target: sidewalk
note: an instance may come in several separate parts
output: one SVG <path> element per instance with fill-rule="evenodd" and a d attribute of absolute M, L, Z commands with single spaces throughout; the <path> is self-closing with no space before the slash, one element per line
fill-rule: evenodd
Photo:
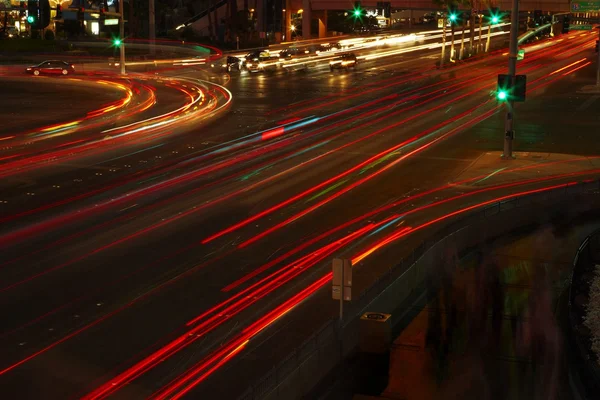
<path fill-rule="evenodd" d="M 381 398 L 411 400 L 448 399 L 571 399 L 567 378 L 562 330 L 558 326 L 555 318 L 559 302 L 566 293 L 573 258 L 581 241 L 600 225 L 598 223 L 583 223 L 561 237 L 555 236 L 552 227 L 542 227 L 527 236 L 502 239 L 481 253 L 474 252 L 461 259 L 446 280 L 430 283 L 429 288 L 442 286 L 442 289 L 429 291 L 429 303 L 404 327 L 392 346 L 389 384 Z"/>

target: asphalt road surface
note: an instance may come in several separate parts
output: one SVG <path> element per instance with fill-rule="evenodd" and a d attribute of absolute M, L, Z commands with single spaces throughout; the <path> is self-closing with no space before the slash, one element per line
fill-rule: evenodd
<path fill-rule="evenodd" d="M 147 115 L 133 128 L 112 116 L 102 123 L 116 123 L 125 139 L 116 146 L 96 145 L 93 151 L 59 153 L 42 146 L 26 167 L 0 155 L 3 174 L 0 225 L 0 320 L 0 384 L 9 397 L 86 398 L 168 398 L 188 394 L 232 399 L 253 376 L 221 368 L 256 343 L 252 339 L 270 329 L 269 325 L 328 284 L 332 257 L 350 257 L 361 271 L 386 260 L 377 256 L 383 247 L 400 241 L 436 219 L 443 220 L 450 212 L 515 192 L 539 189 L 566 181 L 561 171 L 549 170 L 552 178 L 522 181 L 520 185 L 495 187 L 484 192 L 450 185 L 482 152 L 460 144 L 460 133 L 504 110 L 494 97 L 497 74 L 506 71 L 507 56 L 502 53 L 440 71 L 434 67 L 437 52 L 425 51 L 407 56 L 401 55 L 362 62 L 355 71 L 330 72 L 327 66 L 268 74 L 221 75 L 198 69 L 169 73 L 181 85 L 197 85 L 211 107 L 188 115 L 185 110 L 158 122 Z M 591 56 L 595 37 L 581 33 L 531 46 L 518 70 L 528 75 L 528 96 L 534 100 L 555 83 L 579 71 L 582 58 Z M 333 307 L 308 310 L 297 332 L 308 332 L 336 311 Z M 568 177 L 570 181 L 597 174 L 592 164 Z M 179 109 L 164 101 L 160 114 Z M 147 86 L 166 85 L 162 78 L 153 77 Z M 82 138 L 96 137 L 96 129 L 87 129 Z M 222 86 L 234 95 L 230 105 Z M 216 112 L 219 105 L 228 106 L 227 111 Z M 256 370 L 269 368 L 263 361 Z M 485 178 L 473 176 L 469 183 Z"/>

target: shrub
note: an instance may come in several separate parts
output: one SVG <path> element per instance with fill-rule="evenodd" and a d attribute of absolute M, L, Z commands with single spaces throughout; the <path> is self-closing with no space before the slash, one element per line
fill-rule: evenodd
<path fill-rule="evenodd" d="M 590 330 L 591 334 L 592 350 L 595 354 L 597 358 L 597 363 L 600 358 L 600 265 L 596 265 L 595 275 L 590 284 L 589 293 L 589 301 L 586 310 L 586 314 L 584 317 L 584 325 Z"/>

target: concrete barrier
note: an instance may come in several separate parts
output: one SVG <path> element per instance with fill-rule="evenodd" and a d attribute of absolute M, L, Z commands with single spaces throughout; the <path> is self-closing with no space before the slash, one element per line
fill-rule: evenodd
<path fill-rule="evenodd" d="M 600 211 L 600 181 L 594 180 L 496 203 L 462 216 L 435 231 L 398 264 L 392 267 L 359 295 L 345 310 L 346 319 L 341 327 L 336 320 L 330 320 L 281 363 L 266 374 L 264 378 L 248 389 L 239 400 L 271 399 L 276 400 L 298 399 L 310 394 L 317 384 L 329 374 L 347 357 L 356 352 L 359 341 L 359 317 L 366 311 L 392 313 L 392 323 L 397 325 L 401 316 L 393 314 L 394 310 L 413 296 L 418 297 L 425 281 L 430 274 L 435 273 L 440 260 L 451 250 L 459 254 L 477 246 L 519 230 L 552 222 L 556 214 L 569 218 L 594 210 Z"/>

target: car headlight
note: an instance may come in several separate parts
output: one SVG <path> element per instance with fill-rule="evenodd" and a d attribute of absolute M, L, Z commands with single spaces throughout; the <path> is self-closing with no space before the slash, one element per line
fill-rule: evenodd
<path fill-rule="evenodd" d="M 28 71 L 32 70 L 32 68 L 27 68 Z"/>
<path fill-rule="evenodd" d="M 247 67 L 252 67 L 252 63 L 247 63 L 247 65 L 246 63 Z"/>
<path fill-rule="evenodd" d="M 263 63 L 259 63 L 258 66 L 260 68 L 264 68 L 265 66 L 265 64 Z"/>
<path fill-rule="evenodd" d="M 211 64 L 211 68 L 214 68 L 216 66 L 213 64 Z"/>
<path fill-rule="evenodd" d="M 223 68 L 227 67 L 227 64 L 223 64 L 221 65 Z"/>

